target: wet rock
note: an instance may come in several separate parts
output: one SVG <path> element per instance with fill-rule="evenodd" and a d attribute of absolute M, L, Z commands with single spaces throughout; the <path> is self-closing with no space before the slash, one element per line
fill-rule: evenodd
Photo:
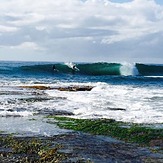
<path fill-rule="evenodd" d="M 154 140 L 151 140 L 149 144 L 150 144 L 150 146 L 154 147 L 155 146 L 159 146 L 163 148 L 163 139 L 158 139 Z"/>
<path fill-rule="evenodd" d="M 90 91 L 94 88 L 91 86 L 71 86 L 67 87 L 60 87 L 55 89 L 57 89 L 61 91 Z"/>
<path fill-rule="evenodd" d="M 62 115 L 69 115 L 67 116 L 75 115 L 73 113 L 68 111 L 62 110 L 50 110 L 52 111 L 48 110 L 48 111 L 45 109 L 40 109 L 42 110 L 38 110 L 39 114 L 48 115 L 53 116 L 60 115 L 64 116 Z"/>
<path fill-rule="evenodd" d="M 145 161 L 146 160 L 150 160 L 150 159 L 156 162 L 163 161 L 163 155 L 152 154 L 148 149 L 139 147 L 134 144 L 132 144 L 116 141 L 118 142 L 108 141 L 100 138 L 100 137 L 87 134 L 84 134 L 79 132 L 77 133 L 69 133 L 65 135 L 61 136 L 56 136 L 53 138 L 55 142 L 57 142 L 63 145 L 63 148 L 59 151 L 64 152 L 68 155 L 68 156 L 67 160 L 62 161 L 65 162 L 77 162 L 77 160 L 82 159 L 86 162 L 90 160 L 90 162 L 94 162 L 113 163 L 133 163 L 131 162 L 137 163 L 141 163 Z"/>
<path fill-rule="evenodd" d="M 15 111 L 13 109 L 9 109 L 6 111 L 13 112 Z"/>
<path fill-rule="evenodd" d="M 122 108 L 109 108 L 111 107 L 107 108 L 108 110 L 117 111 L 126 111 L 126 109 Z"/>
<path fill-rule="evenodd" d="M 52 90 L 53 89 L 61 91 L 91 91 L 93 87 L 91 86 L 74 86 L 62 87 L 58 87 L 52 88 L 48 86 L 34 85 L 36 86 L 21 86 L 21 88 L 28 88 L 42 90 Z"/>
<path fill-rule="evenodd" d="M 8 118 L 12 117 L 17 118 L 18 117 L 22 117 L 22 115 L 1 115 L 0 117 L 4 117 Z"/>
<path fill-rule="evenodd" d="M 50 137 L 36 137 L 38 138 L 30 137 L 14 137 L 16 138 L 6 137 L 5 139 L 1 135 L 0 147 L 1 145 L 0 156 L 0 162 L 6 162 L 4 163 L 13 162 L 51 162 L 53 158 L 56 160 L 52 162 L 58 162 L 66 163 L 69 162 L 78 162 L 111 163 L 163 163 L 163 154 L 152 153 L 151 151 L 146 148 L 139 147 L 135 144 L 131 144 L 123 142 L 116 141 L 114 142 L 107 139 L 102 138 L 102 139 L 98 136 L 88 135 L 90 134 L 84 134 L 80 132 L 70 132 L 66 134 L 57 135 Z M 43 150 L 40 150 L 42 146 L 46 146 L 49 148 L 47 152 Z M 17 149 L 17 152 L 12 152 L 10 148 L 5 144 L 9 144 L 13 149 Z M 24 148 L 25 145 L 29 148 Z M 16 147 L 21 147 L 21 150 Z M 13 142 L 15 144 L 13 147 Z"/>
<path fill-rule="evenodd" d="M 49 115 L 70 115 L 68 116 L 74 115 L 72 112 L 64 111 L 59 110 L 57 111 L 53 111 L 53 113 Z"/>
<path fill-rule="evenodd" d="M 39 97 L 35 96 L 37 97 L 24 98 L 20 98 L 19 100 L 25 102 L 33 102 L 31 103 L 35 102 L 39 102 L 51 100 L 52 98 L 43 97 Z"/>
<path fill-rule="evenodd" d="M 46 86 L 39 85 L 36 85 L 32 86 L 21 86 L 21 88 L 29 88 L 42 90 L 46 90 L 51 89 L 50 87 Z"/>

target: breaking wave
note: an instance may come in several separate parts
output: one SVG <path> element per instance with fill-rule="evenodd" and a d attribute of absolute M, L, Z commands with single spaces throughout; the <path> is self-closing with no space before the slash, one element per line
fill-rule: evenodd
<path fill-rule="evenodd" d="M 127 63 L 123 63 L 120 68 L 120 71 L 121 75 L 126 76 L 135 76 L 139 75 L 139 72 L 136 66 L 134 65 L 136 64 Z"/>
<path fill-rule="evenodd" d="M 42 63 L 36 64 L 36 63 L 32 65 L 32 64 L 25 63 L 22 65 L 15 66 L 13 67 L 9 65 L 1 65 L 0 68 L 0 74 L 16 74 L 33 75 L 44 74 L 42 75 L 55 74 L 72 74 L 87 75 L 97 76 L 104 75 L 110 75 L 129 76 L 138 76 L 136 75 L 145 76 L 163 76 L 163 65 L 151 64 L 143 64 L 137 63 L 133 64 L 129 63 L 115 63 L 100 62 L 96 63 L 79 63 L 73 64 L 71 65 L 75 65 L 76 69 L 73 70 L 72 66 L 67 65 L 69 64 L 63 63 L 56 63 L 52 64 Z M 57 71 L 53 71 L 54 64 Z"/>

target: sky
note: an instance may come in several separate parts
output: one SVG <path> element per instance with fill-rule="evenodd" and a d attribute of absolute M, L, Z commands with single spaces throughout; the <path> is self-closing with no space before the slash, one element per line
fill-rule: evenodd
<path fill-rule="evenodd" d="M 133 62 L 156 63 L 163 63 L 163 0 L 45 0 L 1 0 L 0 11 L 0 60 L 31 61 L 37 61 L 76 62 Z"/>

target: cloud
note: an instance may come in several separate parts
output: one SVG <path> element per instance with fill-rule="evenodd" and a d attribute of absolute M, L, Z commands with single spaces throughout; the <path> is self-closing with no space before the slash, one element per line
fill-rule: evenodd
<path fill-rule="evenodd" d="M 6 32 L 6 33 L 9 32 L 14 32 L 18 30 L 18 28 L 14 27 L 7 26 L 1 25 L 0 26 L 0 31 L 1 33 Z"/>
<path fill-rule="evenodd" d="M 27 48 L 34 53 L 39 51 L 40 55 L 42 55 L 42 59 L 57 60 L 63 61 L 68 60 L 84 61 L 107 60 L 121 60 L 125 59 L 134 60 L 135 58 L 139 58 L 139 54 L 143 55 L 144 58 L 149 57 L 154 58 L 162 58 L 159 47 L 163 42 L 161 37 L 163 33 L 163 6 L 159 5 L 153 0 L 135 0 L 123 3 L 115 3 L 108 0 L 45 0 L 47 1 L 39 0 L 27 0 L 29 1 L 21 0 L 2 0 L 0 7 L 0 47 L 4 46 L 10 49 L 15 48 L 18 52 L 21 48 L 21 53 L 27 55 Z M 9 49 L 5 52 L 9 53 Z M 155 53 L 155 56 L 151 53 Z"/>
<path fill-rule="evenodd" d="M 12 46 L 12 48 L 23 49 L 28 49 L 26 50 L 31 49 L 36 50 L 40 49 L 36 43 L 32 42 L 25 42 L 17 46 Z"/>

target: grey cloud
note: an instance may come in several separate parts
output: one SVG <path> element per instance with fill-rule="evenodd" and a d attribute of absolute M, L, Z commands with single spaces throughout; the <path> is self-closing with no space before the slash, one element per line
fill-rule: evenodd
<path fill-rule="evenodd" d="M 14 46 L 16 47 L 24 43 L 28 42 L 32 43 L 28 45 L 36 45 L 43 49 L 42 54 L 46 59 L 48 57 L 59 60 L 66 60 L 70 58 L 74 60 L 86 60 L 84 61 L 120 59 L 123 60 L 139 58 L 154 57 L 160 58 L 161 56 L 160 51 L 162 51 L 162 45 L 163 41 L 162 36 L 163 28 L 162 30 L 163 18 L 163 7 L 159 6 L 154 1 L 142 0 L 144 1 L 136 0 L 126 3 L 117 4 L 106 0 L 94 0 L 96 1 L 88 0 L 72 0 L 74 1 L 68 0 L 49 0 L 45 1 L 41 0 L 17 1 L 12 0 L 10 1 L 3 1 L 0 7 L 0 21 L 2 26 L 10 28 L 11 29 L 0 31 L 0 46 L 5 46 L 9 48 Z M 33 52 L 35 54 L 38 48 L 35 48 Z M 24 49 L 24 54 L 28 52 Z M 20 7 L 16 5 L 20 3 Z M 21 54 L 23 51 L 21 48 Z"/>
<path fill-rule="evenodd" d="M 35 37 L 40 35 L 38 33 L 36 30 L 28 28 L 24 28 L 22 29 L 21 29 L 15 32 L 3 33 L 1 34 L 0 39 L 0 45 L 7 46 L 16 46 L 22 43 L 27 41 L 31 41 L 31 36 L 37 38 Z M 36 40 L 38 39 L 34 39 Z M 27 37 L 28 36 L 30 37 Z"/>
<path fill-rule="evenodd" d="M 19 16 L 13 15 L 15 16 L 11 15 L 5 15 L 2 17 L 3 21 L 12 22 L 20 20 L 24 19 L 21 17 L 23 16 Z"/>
<path fill-rule="evenodd" d="M 126 19 L 125 21 L 121 16 L 112 17 L 108 17 L 110 16 L 108 15 L 107 19 L 105 15 L 104 19 L 103 17 L 98 17 L 92 16 L 85 19 L 82 23 L 83 26 L 89 27 L 93 27 L 100 28 L 98 27 L 105 28 L 106 28 L 110 26 L 110 28 L 119 25 L 124 25 L 122 24 L 126 23 Z"/>

